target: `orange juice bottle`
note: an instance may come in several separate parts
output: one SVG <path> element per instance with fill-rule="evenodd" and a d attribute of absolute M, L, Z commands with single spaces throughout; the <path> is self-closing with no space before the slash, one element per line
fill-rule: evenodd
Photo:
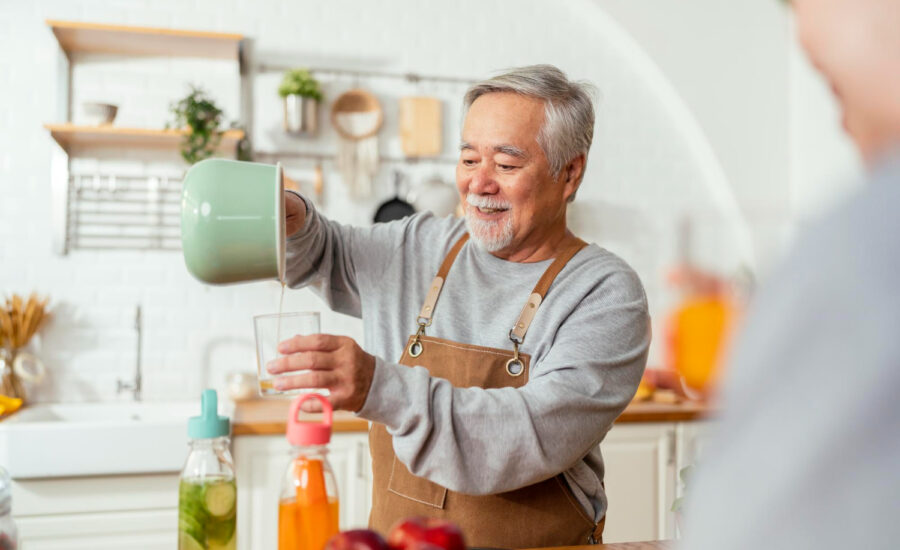
<path fill-rule="evenodd" d="M 322 550 L 329 538 L 339 532 L 339 507 L 336 481 L 327 457 L 332 425 L 332 406 L 323 396 L 312 392 L 297 397 L 291 405 L 287 426 L 287 438 L 293 447 L 290 460 L 283 480 L 279 503 L 278 550 Z M 323 405 L 323 418 L 321 422 L 300 422 L 298 416 L 302 402 L 312 398 L 317 399 Z"/>
<path fill-rule="evenodd" d="M 691 259 L 692 229 L 690 221 L 685 219 L 680 228 L 679 234 L 680 261 L 678 267 L 670 273 L 669 280 L 680 292 L 680 302 L 667 318 L 665 345 L 665 360 L 667 367 L 676 371 L 681 377 L 687 387 L 707 397 L 717 384 L 726 350 L 739 310 L 739 305 L 728 281 L 720 276 L 697 267 Z"/>
<path fill-rule="evenodd" d="M 668 362 L 682 377 L 688 387 L 703 394 L 707 393 L 717 382 L 726 347 L 736 315 L 736 308 L 732 300 L 722 292 L 692 293 L 686 296 L 670 318 L 667 332 Z"/>

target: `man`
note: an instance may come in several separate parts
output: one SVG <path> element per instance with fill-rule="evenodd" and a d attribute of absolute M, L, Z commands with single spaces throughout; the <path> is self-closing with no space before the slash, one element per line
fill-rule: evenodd
<path fill-rule="evenodd" d="M 717 436 L 699 462 L 696 485 L 688 488 L 687 549 L 897 548 L 900 543 L 900 351 L 900 102 L 900 0 L 794 0 L 798 34 L 814 65 L 826 76 L 842 106 L 844 124 L 867 164 L 871 179 L 860 192 L 814 226 L 798 243 L 789 261 L 772 275 L 771 283 L 758 294 L 735 353 L 724 401 L 726 408 Z"/>
<path fill-rule="evenodd" d="M 289 355 L 270 366 L 271 373 L 312 369 L 286 378 L 280 388 L 328 388 L 332 404 L 374 422 L 370 435 L 374 481 L 371 525 L 384 533 L 399 518 L 416 515 L 446 518 L 460 524 L 471 546 L 514 547 L 579 544 L 600 540 L 606 508 L 599 443 L 634 394 L 645 366 L 650 336 L 646 297 L 637 275 L 622 260 L 596 245 L 587 245 L 566 229 L 566 207 L 581 183 L 593 133 L 594 110 L 585 86 L 570 82 L 560 70 L 546 65 L 521 68 L 472 86 L 467 93 L 456 180 L 466 220 L 420 214 L 397 222 L 359 229 L 330 222 L 298 195 L 288 195 L 288 282 L 292 287 L 311 286 L 335 311 L 363 317 L 366 352 L 350 338 L 324 335 L 294 337 L 279 347 Z"/>

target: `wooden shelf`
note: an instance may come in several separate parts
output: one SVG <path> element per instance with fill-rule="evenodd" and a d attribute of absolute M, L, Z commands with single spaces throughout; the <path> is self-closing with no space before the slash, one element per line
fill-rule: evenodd
<path fill-rule="evenodd" d="M 240 34 L 179 30 L 160 28 L 140 27 L 54 20 L 46 20 L 63 50 L 68 54 L 75 52 L 108 53 L 117 53 L 131 55 L 145 55 L 238 59 L 240 44 L 244 36 Z"/>
<path fill-rule="evenodd" d="M 169 130 L 138 128 L 128 128 L 112 126 L 82 126 L 67 123 L 63 124 L 45 124 L 44 126 L 59 145 L 68 151 L 73 146 L 114 147 L 167 148 L 176 149 L 180 144 L 182 137 L 186 134 L 185 130 Z M 236 129 L 231 129 L 224 132 L 219 145 L 219 149 L 235 148 L 237 144 L 244 136 L 244 131 Z"/>

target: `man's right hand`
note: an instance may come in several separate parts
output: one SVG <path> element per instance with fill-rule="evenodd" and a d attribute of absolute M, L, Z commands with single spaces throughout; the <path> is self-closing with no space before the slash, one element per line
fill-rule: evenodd
<path fill-rule="evenodd" d="M 291 236 L 302 228 L 305 222 L 307 212 L 305 202 L 297 195 L 291 192 L 285 191 L 284 204 L 285 202 L 285 217 L 286 233 L 287 237 Z"/>

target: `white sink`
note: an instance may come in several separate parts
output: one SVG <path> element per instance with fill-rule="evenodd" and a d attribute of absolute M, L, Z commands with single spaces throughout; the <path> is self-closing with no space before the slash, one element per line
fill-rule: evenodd
<path fill-rule="evenodd" d="M 162 472 L 176 472 L 181 470 L 187 454 L 187 419 L 200 414 L 199 402 L 148 402 L 144 403 L 38 404 L 28 407 L 0 423 L 0 462 L 15 479 Z"/>

